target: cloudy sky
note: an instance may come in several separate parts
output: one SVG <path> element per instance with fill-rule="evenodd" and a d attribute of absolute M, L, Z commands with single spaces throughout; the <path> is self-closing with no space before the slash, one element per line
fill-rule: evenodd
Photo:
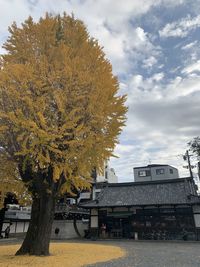
<path fill-rule="evenodd" d="M 188 170 L 181 167 L 186 164 L 181 158 L 187 148 L 187 143 L 194 137 L 200 135 L 200 126 L 199 122 L 200 108 L 200 0 L 94 0 L 0 0 L 0 44 L 2 45 L 8 35 L 7 27 L 14 21 L 19 24 L 30 15 L 36 20 L 47 11 L 57 14 L 65 11 L 71 15 L 72 11 L 76 17 L 83 20 L 87 26 L 90 35 L 98 39 L 113 66 L 113 72 L 118 76 L 120 84 L 120 94 L 128 94 L 127 104 L 129 108 L 127 124 L 120 137 L 120 142 L 115 151 L 119 158 L 111 160 L 110 165 L 115 168 L 120 181 L 133 181 L 133 167 L 145 165 L 151 163 L 170 164 L 179 168 L 180 176 L 188 176 Z M 1 47 L 0 53 L 4 52 Z"/>

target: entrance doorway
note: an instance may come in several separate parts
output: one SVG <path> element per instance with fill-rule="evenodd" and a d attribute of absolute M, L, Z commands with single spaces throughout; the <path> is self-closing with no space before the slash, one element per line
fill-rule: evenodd
<path fill-rule="evenodd" d="M 130 217 L 126 217 L 122 218 L 112 216 L 112 217 L 107 216 L 106 218 L 103 218 L 99 220 L 100 226 L 103 224 L 107 225 L 106 226 L 106 237 L 111 238 L 131 238 L 133 234 L 131 231 L 131 222 Z"/>

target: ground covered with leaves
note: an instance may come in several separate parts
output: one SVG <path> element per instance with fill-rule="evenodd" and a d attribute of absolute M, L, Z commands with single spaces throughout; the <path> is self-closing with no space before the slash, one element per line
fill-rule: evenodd
<path fill-rule="evenodd" d="M 15 252 L 19 249 L 20 245 L 4 245 L 0 246 L 0 266 L 8 267 L 31 266 L 38 267 L 43 266 L 43 267 L 47 266 L 62 267 L 60 266 L 71 267 L 77 267 L 99 262 L 103 262 L 125 256 L 125 252 L 120 248 L 115 246 L 111 246 L 95 244 L 66 243 L 52 243 L 50 246 L 50 251 L 51 255 L 47 257 L 25 256 L 14 256 Z"/>

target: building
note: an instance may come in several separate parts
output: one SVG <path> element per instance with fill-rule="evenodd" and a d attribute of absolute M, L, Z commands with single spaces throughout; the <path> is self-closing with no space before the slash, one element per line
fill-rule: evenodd
<path fill-rule="evenodd" d="M 115 170 L 114 169 L 109 167 L 108 163 L 106 163 L 104 169 L 103 173 L 101 174 L 97 174 L 96 177 L 96 182 L 99 183 L 105 182 L 112 183 L 116 183 L 118 182 L 118 178 L 115 173 Z"/>
<path fill-rule="evenodd" d="M 181 239 L 184 237 L 193 240 L 197 238 L 200 227 L 200 200 L 198 195 L 196 186 L 192 178 L 167 179 L 163 179 L 155 181 L 150 181 L 127 183 L 108 184 L 103 187 L 97 198 L 88 202 L 81 206 L 90 210 L 90 232 L 92 237 L 101 237 L 101 226 L 106 224 L 107 237 L 115 238 L 156 239 Z M 187 236 L 183 233 L 187 231 Z"/>
<path fill-rule="evenodd" d="M 93 178 L 94 180 L 91 192 L 85 191 L 81 192 L 80 195 L 78 199 L 78 203 L 82 203 L 91 199 L 91 198 L 94 199 L 98 196 L 101 191 L 102 188 L 107 184 L 117 183 L 118 182 L 118 178 L 116 174 L 114 169 L 109 167 L 108 163 L 106 163 L 102 174 L 95 173 Z"/>
<path fill-rule="evenodd" d="M 141 167 L 135 167 L 134 170 L 134 180 L 135 182 L 150 181 L 159 180 L 170 179 L 174 179 L 179 178 L 179 174 L 177 169 L 169 165 L 156 164 L 153 164 L 149 165 Z"/>

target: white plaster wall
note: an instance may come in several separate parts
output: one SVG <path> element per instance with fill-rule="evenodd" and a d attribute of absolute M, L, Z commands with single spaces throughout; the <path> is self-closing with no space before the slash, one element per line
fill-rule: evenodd
<path fill-rule="evenodd" d="M 98 210 L 94 208 L 92 209 L 91 210 L 91 215 L 98 215 Z"/>
<path fill-rule="evenodd" d="M 194 214 L 195 227 L 200 228 L 200 214 Z"/>
<path fill-rule="evenodd" d="M 51 238 L 56 239 L 65 239 L 76 238 L 78 237 L 74 229 L 73 222 L 74 221 L 72 221 L 54 220 L 52 228 L 52 231 Z M 87 230 L 88 228 L 88 223 L 84 223 L 80 220 L 78 221 L 77 222 L 77 227 L 82 237 L 83 236 L 84 238 L 84 230 Z M 55 229 L 57 228 L 61 229 L 60 230 L 57 236 L 55 233 Z"/>
<path fill-rule="evenodd" d="M 90 223 L 91 227 L 92 228 L 98 228 L 98 216 L 91 216 L 91 225 Z"/>
<path fill-rule="evenodd" d="M 101 175 L 97 175 L 96 181 L 99 182 L 105 182 L 106 181 L 105 176 Z"/>
<path fill-rule="evenodd" d="M 29 222 L 12 222 L 12 225 L 10 227 L 10 234 L 15 233 L 20 233 L 27 232 L 28 226 L 29 226 Z M 3 229 L 2 227 L 3 232 L 4 232 L 6 228 L 9 224 L 10 223 L 4 223 L 3 225 Z"/>
<path fill-rule="evenodd" d="M 52 238 L 64 239 L 71 238 L 76 238 L 78 237 L 74 229 L 73 225 L 73 221 L 54 220 L 52 230 Z M 27 232 L 29 224 L 29 222 L 20 222 L 12 222 L 12 224 L 10 227 L 10 234 L 16 234 L 14 233 L 20 234 L 18 233 L 23 233 Z M 80 220 L 78 221 L 77 222 L 77 227 L 81 235 L 84 236 L 84 230 L 87 230 L 88 228 L 89 223 L 88 222 L 84 223 Z M 58 236 L 55 235 L 55 228 L 57 228 L 57 226 L 60 230 Z M 1 230 L 5 231 L 6 227 L 10 224 L 8 223 L 4 223 L 3 225 L 3 229 Z M 3 235 L 4 237 L 4 232 Z"/>
<path fill-rule="evenodd" d="M 113 168 L 107 170 L 108 176 L 108 183 L 117 183 L 118 182 L 118 178 L 115 173 Z"/>
<path fill-rule="evenodd" d="M 115 173 L 114 169 L 109 167 L 108 162 L 103 166 L 105 166 L 104 169 L 103 173 L 99 173 L 97 176 L 96 181 L 99 182 L 117 183 L 118 182 L 118 178 Z"/>
<path fill-rule="evenodd" d="M 195 223 L 195 227 L 200 228 L 200 206 L 193 206 L 194 219 Z M 198 214 L 195 214 L 196 213 Z"/>

